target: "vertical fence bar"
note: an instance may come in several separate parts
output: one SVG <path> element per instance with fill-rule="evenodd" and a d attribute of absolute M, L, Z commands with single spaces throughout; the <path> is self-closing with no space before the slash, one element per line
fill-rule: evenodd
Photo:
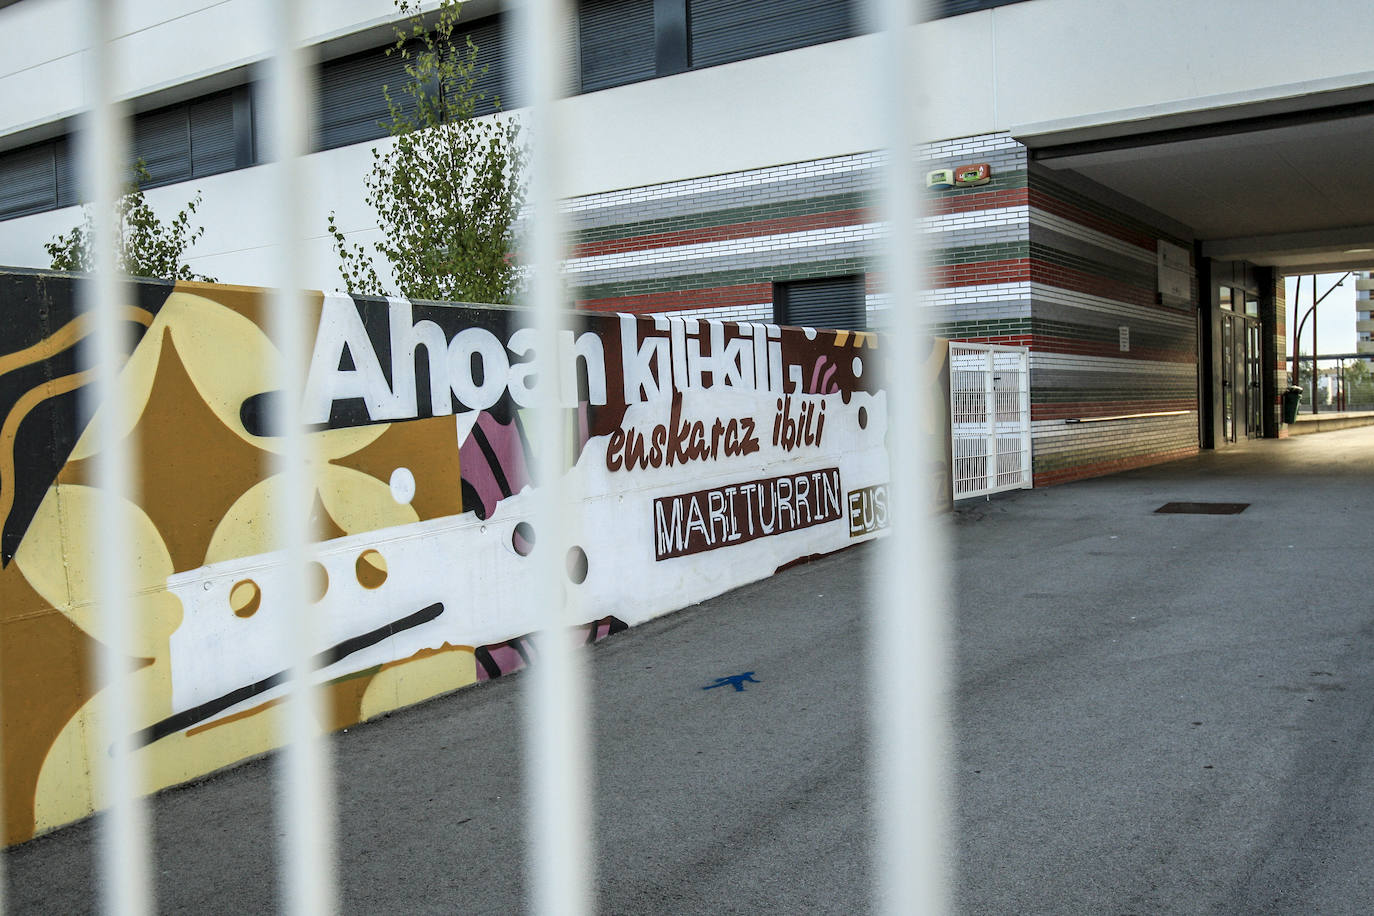
<path fill-rule="evenodd" d="M 876 202 L 888 230 L 882 264 L 890 289 L 892 312 L 885 375 L 888 396 L 893 524 L 880 549 L 871 623 L 873 768 L 877 910 L 892 914 L 941 913 L 947 910 L 944 868 L 946 717 L 945 710 L 945 547 L 932 515 L 943 502 L 933 469 L 943 451 L 935 446 L 944 421 L 931 422 L 939 397 L 925 388 L 918 369 L 930 352 L 932 335 L 919 298 L 924 282 L 924 241 L 918 230 L 921 202 L 915 176 L 919 140 L 913 107 L 921 87 L 916 67 L 920 54 L 914 21 L 925 19 L 925 4 L 908 0 L 869 0 L 878 45 L 874 71 L 874 115 L 885 134 L 884 180 Z"/>
<path fill-rule="evenodd" d="M 1033 484 L 1032 456 L 1031 419 L 1029 365 L 1029 351 L 1019 354 L 1019 377 L 1018 381 L 1019 393 L 1021 451 L 1022 455 L 1022 485 L 1029 487 Z"/>
<path fill-rule="evenodd" d="M 1000 414 L 996 385 L 996 352 L 990 349 L 984 353 L 984 395 L 986 408 L 987 426 L 985 437 L 987 447 L 986 464 L 987 487 L 996 488 L 999 484 L 1000 463 L 999 458 L 998 426 Z"/>
<path fill-rule="evenodd" d="M 108 810 L 100 825 L 99 870 L 105 890 L 103 908 L 111 914 L 142 914 L 154 908 L 150 886 L 146 805 L 140 796 L 141 781 L 129 738 L 136 728 L 134 710 L 141 705 L 131 683 L 133 613 L 130 539 L 123 534 L 134 476 L 127 432 L 127 409 L 117 383 L 127 354 L 127 326 L 119 317 L 123 285 L 114 242 L 119 229 L 116 208 L 123 180 L 128 134 L 121 107 L 116 103 L 115 4 L 112 0 L 90 0 L 87 6 L 87 90 L 90 106 L 82 135 L 81 175 L 92 209 L 92 272 L 81 308 L 94 322 L 93 384 L 82 389 L 86 411 L 96 428 L 95 484 L 98 490 L 95 529 L 101 533 L 96 563 L 96 591 L 101 635 L 95 661 L 95 683 L 103 685 L 97 742 L 92 751 L 100 777 L 97 784 Z"/>
<path fill-rule="evenodd" d="M 535 467 L 535 580 L 525 594 L 540 625 L 538 654 L 529 674 L 526 750 L 529 809 L 531 907 L 533 913 L 578 915 L 592 911 L 588 800 L 590 796 L 584 676 L 569 629 L 572 623 L 564 579 L 564 554 L 571 542 L 569 516 L 573 501 L 563 486 L 564 429 L 557 382 L 558 338 L 565 313 L 561 274 L 566 236 L 562 223 L 559 150 L 564 148 L 560 101 L 567 94 L 569 4 L 564 0 L 532 0 L 524 5 L 519 19 L 530 153 L 526 241 L 529 272 L 528 306 L 533 309 L 536 334 L 537 395 L 533 447 Z"/>
<path fill-rule="evenodd" d="M 306 587 L 311 537 L 309 513 L 314 490 L 301 411 L 304 372 L 301 363 L 307 351 L 306 307 L 301 270 L 304 208 L 302 193 L 306 177 L 303 165 L 313 110 L 309 96 L 303 49 L 302 4 L 299 0 L 268 0 L 270 26 L 273 30 L 273 55 L 268 66 L 269 157 L 274 189 L 275 270 L 269 312 L 269 333 L 279 351 L 272 425 L 279 444 L 274 467 L 286 496 L 275 508 L 284 569 L 280 578 L 283 606 L 290 611 L 291 676 L 281 718 L 285 745 L 281 758 L 277 809 L 283 840 L 280 851 L 282 910 L 302 916 L 335 912 L 334 793 L 327 746 L 322 735 L 322 696 L 313 683 L 313 655 L 318 645 L 318 612 Z"/>

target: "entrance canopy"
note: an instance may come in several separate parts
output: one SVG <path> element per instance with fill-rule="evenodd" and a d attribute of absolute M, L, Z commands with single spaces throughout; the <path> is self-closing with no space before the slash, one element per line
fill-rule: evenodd
<path fill-rule="evenodd" d="M 1246 261 L 1290 274 L 1374 268 L 1374 88 L 1374 84 L 1322 91 L 1302 87 L 1283 97 L 1254 102 L 1232 97 L 1189 101 L 1187 110 L 1169 111 L 1167 106 L 1013 128 L 1012 136 L 1030 148 L 1032 162 L 1055 171 L 1058 179 L 1086 180 L 1132 200 L 1176 223 L 1177 234 L 1202 240 L 1202 255 L 1220 260 Z"/>

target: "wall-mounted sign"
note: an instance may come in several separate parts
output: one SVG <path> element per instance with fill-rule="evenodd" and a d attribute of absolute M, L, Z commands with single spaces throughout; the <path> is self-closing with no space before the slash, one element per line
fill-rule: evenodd
<path fill-rule="evenodd" d="M 985 163 L 957 167 L 955 171 L 955 186 L 960 187 L 971 187 L 985 184 L 991 181 L 991 172 L 990 165 Z"/>
<path fill-rule="evenodd" d="M 1118 330 L 1119 338 L 1119 348 L 1120 352 L 1130 352 L 1130 330 L 1129 326 L 1119 326 Z"/>
<path fill-rule="evenodd" d="M 1159 239 L 1157 243 L 1157 263 L 1158 291 L 1161 303 L 1169 305 L 1190 305 L 1192 272 L 1190 254 L 1187 248 Z"/>
<path fill-rule="evenodd" d="M 951 169 L 940 169 L 928 172 L 926 179 L 928 189 L 937 190 L 945 190 L 953 188 L 955 184 L 955 172 Z"/>

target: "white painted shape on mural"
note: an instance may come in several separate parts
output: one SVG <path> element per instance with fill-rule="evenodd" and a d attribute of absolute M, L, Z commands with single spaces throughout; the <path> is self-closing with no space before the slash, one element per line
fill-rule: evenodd
<path fill-rule="evenodd" d="M 410 504 L 416 494 L 416 482 L 412 472 L 407 467 L 397 467 L 390 476 L 389 483 L 393 499 L 398 503 L 406 505 Z"/>
<path fill-rule="evenodd" d="M 721 387 L 682 392 L 683 420 L 753 416 L 760 450 L 751 455 L 632 471 L 608 471 L 605 460 L 609 436 L 590 439 L 566 480 L 567 492 L 585 494 L 578 517 L 588 561 L 588 578 L 575 588 L 583 623 L 613 614 L 631 626 L 771 575 L 778 567 L 801 557 L 834 551 L 862 540 L 850 537 L 845 518 L 684 557 L 655 561 L 653 500 L 717 486 L 838 467 L 843 493 L 888 481 L 885 396 L 854 393 L 846 406 L 838 395 L 827 395 L 823 446 L 786 451 L 771 442 L 777 397 L 771 393 Z M 485 521 L 470 513 L 334 539 L 319 545 L 316 556 L 328 573 L 320 651 L 389 626 L 438 602 L 445 608 L 437 618 L 388 636 L 317 672 L 320 682 L 444 646 L 478 646 L 502 642 L 537 629 L 517 596 L 530 565 L 511 545 L 514 527 L 531 516 L 531 489 L 502 500 Z M 168 588 L 184 603 L 184 622 L 170 637 L 173 711 L 190 710 L 286 670 L 287 610 L 274 600 L 281 574 L 280 556 L 268 554 L 213 564 L 169 577 Z M 620 427 L 646 431 L 669 422 L 670 398 L 629 406 Z M 262 596 L 259 610 L 247 619 L 235 617 L 228 598 L 234 585 L 246 578 L 258 583 Z M 366 550 L 378 550 L 386 562 L 387 578 L 378 588 L 368 590 L 357 581 L 356 563 Z M 258 705 L 285 692 L 277 686 L 214 713 L 210 720 Z M 821 395 L 792 396 L 793 405 L 822 402 Z M 859 409 L 866 414 L 866 428 L 860 428 Z"/>

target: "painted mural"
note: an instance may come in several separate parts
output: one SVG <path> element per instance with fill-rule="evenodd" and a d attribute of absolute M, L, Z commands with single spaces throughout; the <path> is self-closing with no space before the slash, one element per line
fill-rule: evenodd
<path fill-rule="evenodd" d="M 537 662 L 537 639 L 518 595 L 538 533 L 532 526 L 533 468 L 525 416 L 539 382 L 532 369 L 534 335 L 522 311 L 314 293 L 309 305 L 316 330 L 305 392 L 315 486 L 309 493 L 289 493 L 271 472 L 270 371 L 281 357 L 265 332 L 265 291 L 224 285 L 140 283 L 130 286 L 124 312 L 132 348 L 119 380 L 138 464 L 137 497 L 124 505 L 126 537 L 132 538 L 138 626 L 130 668 L 142 701 L 133 738 L 151 792 L 274 747 L 288 660 L 272 513 L 289 499 L 309 506 L 320 537 L 310 581 L 327 625 L 315 659 L 333 729 Z M 587 313 L 560 340 L 556 389 L 569 418 L 564 484 L 580 497 L 576 538 L 558 546 L 589 642 L 768 575 L 787 564 L 874 537 L 887 525 L 884 393 L 879 388 L 874 334 Z M 97 448 L 78 397 L 90 374 L 90 324 L 75 309 L 78 278 L 0 271 L 0 302 L 7 331 L 0 352 L 0 711 L 7 843 L 21 840 L 101 807 L 99 771 L 109 755 L 93 744 L 105 698 L 88 669 L 93 647 L 104 637 L 93 603 L 95 561 L 105 533 L 93 530 L 92 460 Z"/>

